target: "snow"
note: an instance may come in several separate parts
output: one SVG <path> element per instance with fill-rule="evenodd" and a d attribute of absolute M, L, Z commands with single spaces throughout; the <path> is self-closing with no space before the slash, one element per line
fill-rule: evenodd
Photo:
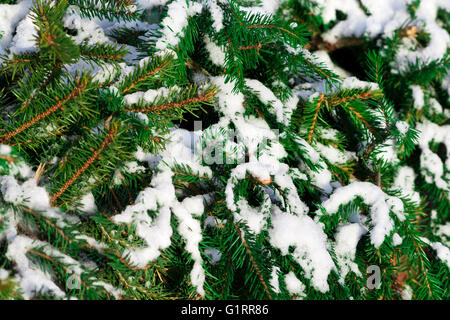
<path fill-rule="evenodd" d="M 275 293 L 280 293 L 279 282 L 279 276 L 278 274 L 280 270 L 280 268 L 276 266 L 273 266 L 272 269 L 271 273 L 271 277 L 269 283 L 272 289 Z"/>
<path fill-rule="evenodd" d="M 252 79 L 246 79 L 245 83 L 248 88 L 251 89 L 264 104 L 269 106 L 269 111 L 274 114 L 275 114 L 277 121 L 287 126 L 289 123 L 294 109 L 287 109 L 285 105 L 278 99 L 270 89 L 263 85 L 260 81 Z"/>
<path fill-rule="evenodd" d="M 377 1 L 367 0 L 360 0 L 370 14 L 368 16 L 361 8 L 360 3 L 356 0 L 314 0 L 319 6 L 319 12 L 315 13 L 321 15 L 325 23 L 336 21 L 336 11 L 339 10 L 348 16 L 344 20 L 339 21 L 328 31 L 323 34 L 323 39 L 333 44 L 339 40 L 345 38 L 358 38 L 364 35 L 365 36 L 372 39 L 381 35 L 384 38 L 392 36 L 394 31 L 404 26 L 405 22 L 423 29 L 430 35 L 430 43 L 424 48 L 419 48 L 413 51 L 409 50 L 406 46 L 400 46 L 396 58 L 395 64 L 397 69 L 402 72 L 408 70 L 408 64 L 418 61 L 423 62 L 441 58 L 445 55 L 450 44 L 450 37 L 444 28 L 436 22 L 436 16 L 438 8 L 448 8 L 448 1 L 436 0 L 421 1 L 419 6 L 415 12 L 417 19 L 413 20 L 408 11 L 407 5 L 412 2 L 409 0 L 381 0 Z"/>
<path fill-rule="evenodd" d="M 402 135 L 406 135 L 409 129 L 409 125 L 405 122 L 403 121 L 397 121 L 395 124 L 398 130 Z"/>
<path fill-rule="evenodd" d="M 99 281 L 95 281 L 91 284 L 103 287 L 104 289 L 116 299 L 120 299 L 120 298 L 123 293 L 123 292 L 121 289 L 113 287 L 114 286 L 109 283 L 107 283 L 103 281 L 97 280 Z"/>
<path fill-rule="evenodd" d="M 183 0 L 177 0 L 172 2 L 168 5 L 168 9 L 166 18 L 162 22 L 163 28 L 161 31 L 163 35 L 158 41 L 155 46 L 158 50 L 163 51 L 166 49 L 173 49 L 178 43 L 183 35 L 184 30 L 188 24 L 188 19 L 193 16 L 200 13 L 202 9 L 202 5 L 196 2 Z"/>
<path fill-rule="evenodd" d="M 437 255 L 439 259 L 440 259 L 445 263 L 446 263 L 449 268 L 450 268 L 450 249 L 447 247 L 441 244 L 442 243 L 435 242 L 432 246 L 434 250 L 436 250 Z"/>
<path fill-rule="evenodd" d="M 280 0 L 263 0 L 265 1 L 260 1 L 260 6 L 253 6 L 243 7 L 245 6 L 240 7 L 240 10 L 253 13 L 260 14 L 271 14 L 273 15 L 279 7 L 282 1 Z"/>
<path fill-rule="evenodd" d="M 198 217 L 202 215 L 204 211 L 204 199 L 202 195 L 197 195 L 199 196 L 188 197 L 184 199 L 181 203 L 183 207 L 188 208 L 190 213 L 195 216 Z"/>
<path fill-rule="evenodd" d="M 357 264 L 354 261 L 356 252 L 356 248 L 359 241 L 362 236 L 368 232 L 361 224 L 357 223 L 352 223 L 338 227 L 335 237 L 336 241 L 334 250 L 335 250 L 337 260 L 340 270 L 340 275 L 341 279 L 345 279 L 346 274 L 351 271 L 357 275 L 362 276 Z"/>
<path fill-rule="evenodd" d="M 332 177 L 331 173 L 328 169 L 326 163 L 321 158 L 319 153 L 307 142 L 299 136 L 295 136 L 294 140 L 299 146 L 303 152 L 303 156 L 311 161 L 315 165 L 320 166 L 313 170 L 302 161 L 300 161 L 300 169 L 305 171 L 311 180 L 311 183 L 320 189 L 326 194 L 330 194 L 332 191 L 331 181 Z"/>
<path fill-rule="evenodd" d="M 345 78 L 350 77 L 350 74 L 345 70 L 334 64 L 326 50 L 316 50 L 318 51 L 314 51 L 313 56 L 317 57 L 316 58 L 316 61 L 320 63 L 321 62 L 327 66 L 327 68 L 342 78 Z"/>
<path fill-rule="evenodd" d="M 212 248 L 214 249 L 205 249 L 204 252 L 206 255 L 210 257 L 210 261 L 209 262 L 213 265 L 220 261 L 222 254 L 219 250 Z"/>
<path fill-rule="evenodd" d="M 8 271 L 4 269 L 0 269 L 0 281 L 3 281 L 7 279 L 9 275 L 9 272 Z"/>
<path fill-rule="evenodd" d="M 151 261 L 157 258 L 160 254 L 160 250 L 170 247 L 172 231 L 170 224 L 171 213 L 169 205 L 175 198 L 175 191 L 171 179 L 173 173 L 166 171 L 156 175 L 152 180 L 152 186 L 145 189 L 139 193 L 133 205 L 128 205 L 123 212 L 113 217 L 113 220 L 117 223 L 133 223 L 136 227 L 136 235 L 141 238 L 146 242 L 147 246 L 142 248 L 133 249 L 127 248 L 123 255 L 129 259 L 130 263 L 138 267 L 144 267 Z M 158 209 L 158 205 L 161 206 L 158 211 L 158 215 L 153 221 L 147 213 L 147 211 L 154 211 Z"/>
<path fill-rule="evenodd" d="M 97 206 L 96 206 L 94 197 L 92 193 L 93 192 L 90 192 L 86 194 L 81 198 L 81 205 L 77 208 L 81 211 L 88 214 L 93 214 L 97 212 Z"/>
<path fill-rule="evenodd" d="M 390 211 L 396 214 L 399 219 L 404 219 L 403 209 L 403 205 L 396 201 L 394 197 L 391 197 L 386 194 L 377 186 L 368 182 L 355 181 L 348 185 L 335 190 L 328 200 L 324 201 L 322 205 L 329 214 L 336 214 L 340 205 L 345 204 L 353 200 L 358 196 L 362 198 L 366 204 L 370 206 L 371 208 L 370 214 L 373 226 L 372 230 L 370 232 L 371 243 L 378 248 L 384 241 L 385 237 L 389 235 L 394 228 L 394 223 L 390 215 Z"/>
<path fill-rule="evenodd" d="M 435 235 L 440 238 L 443 244 L 450 247 L 450 222 L 442 223 L 444 224 L 439 224 L 439 220 L 437 218 L 437 212 L 436 210 L 432 210 L 431 217 L 431 225 L 434 230 L 435 228 Z"/>
<path fill-rule="evenodd" d="M 185 249 L 190 253 L 194 264 L 190 274 L 191 283 L 197 288 L 197 293 L 204 297 L 205 293 L 203 286 L 205 279 L 205 273 L 202 266 L 202 260 L 199 248 L 199 244 L 202 240 L 202 233 L 200 221 L 194 218 L 193 215 L 198 215 L 204 211 L 202 198 L 195 197 L 197 198 L 182 203 L 176 202 L 172 205 L 172 211 L 179 221 L 178 230 L 181 236 L 185 239 L 186 243 Z M 192 208 L 187 206 L 188 203 L 192 203 L 196 201 Z"/>
<path fill-rule="evenodd" d="M 243 108 L 244 96 L 242 93 L 233 93 L 234 83 L 231 81 L 225 84 L 225 77 L 221 76 L 216 77 L 212 77 L 211 82 L 221 89 L 216 96 L 218 103 L 216 107 L 224 116 L 230 119 L 235 119 L 237 114 L 242 114 L 246 111 L 244 107 Z"/>
<path fill-rule="evenodd" d="M 412 300 L 413 295 L 413 291 L 411 287 L 409 285 L 405 285 L 401 293 L 401 296 L 403 300 Z"/>
<path fill-rule="evenodd" d="M 325 145 L 319 142 L 316 142 L 313 147 L 319 152 L 322 157 L 326 159 L 332 164 L 344 164 L 350 161 L 354 161 L 358 159 L 357 158 L 355 152 L 346 151 L 346 150 L 342 151 L 330 145 Z"/>
<path fill-rule="evenodd" d="M 299 296 L 300 297 L 305 297 L 306 295 L 306 287 L 295 275 L 291 270 L 285 277 L 284 280 L 286 284 L 286 288 L 289 292 L 290 294 Z"/>
<path fill-rule="evenodd" d="M 444 176 L 444 167 L 448 170 L 450 167 L 450 125 L 438 126 L 438 125 L 427 120 L 416 125 L 416 129 L 420 131 L 420 136 L 416 144 L 418 144 L 422 151 L 420 159 L 421 172 L 427 183 L 434 184 L 440 189 L 445 190 L 450 190 L 449 174 L 447 172 Z M 438 155 L 432 152 L 429 145 L 433 141 L 436 143 L 444 143 L 447 151 L 446 158 L 445 164 Z"/>
<path fill-rule="evenodd" d="M 36 51 L 37 49 L 36 41 L 35 37 L 37 37 L 37 33 L 30 14 L 28 14 L 25 19 L 24 19 L 17 25 L 16 32 L 9 47 L 10 52 L 16 54 L 21 54 Z"/>
<path fill-rule="evenodd" d="M 168 96 L 170 91 L 173 91 L 177 90 L 179 88 L 175 87 L 174 87 L 170 90 L 168 88 L 162 87 L 161 88 L 155 89 L 150 89 L 144 92 L 145 91 L 139 91 L 132 94 L 128 94 L 124 96 L 124 103 L 128 105 L 134 105 L 140 103 L 138 102 L 150 103 L 154 102 L 157 98 L 167 97 Z"/>
<path fill-rule="evenodd" d="M 239 209 L 235 202 L 233 190 L 239 180 L 245 179 L 247 173 L 264 183 L 272 180 L 271 176 L 274 176 L 275 183 L 279 185 L 281 189 L 285 191 L 286 203 L 286 207 L 293 212 L 300 214 L 308 213 L 308 207 L 300 199 L 296 191 L 296 188 L 292 181 L 292 179 L 289 175 L 288 170 L 289 169 L 287 165 L 279 163 L 266 163 L 258 161 L 253 161 L 251 162 L 241 164 L 235 167 L 232 171 L 225 190 L 227 206 L 231 211 L 235 212 Z"/>
<path fill-rule="evenodd" d="M 18 277 L 20 288 L 22 289 L 24 298 L 29 299 L 33 297 L 37 292 L 50 293 L 54 294 L 56 297 L 63 298 L 65 294 L 52 280 L 49 274 L 39 269 L 36 265 L 32 264 L 26 256 L 27 251 L 33 248 L 38 244 L 46 244 L 38 241 L 34 242 L 27 237 L 19 235 L 15 237 L 13 241 L 8 245 L 8 249 L 6 253 L 7 258 L 15 262 L 15 268 L 18 273 Z"/>
<path fill-rule="evenodd" d="M 432 242 L 428 239 L 424 237 L 421 237 L 421 240 L 425 242 L 427 244 L 434 250 L 435 250 L 437 257 L 450 268 L 450 249 L 439 242 Z"/>
<path fill-rule="evenodd" d="M 138 173 L 144 173 L 146 169 L 145 167 L 140 165 L 135 161 L 128 161 L 130 162 L 126 162 L 124 166 L 124 171 L 131 174 Z"/>
<path fill-rule="evenodd" d="M 342 89 L 346 89 L 365 88 L 374 91 L 379 89 L 379 87 L 377 83 L 370 82 L 359 80 L 358 78 L 351 76 L 353 77 L 348 77 L 343 80 L 342 83 L 341 87 Z"/>
<path fill-rule="evenodd" d="M 104 31 L 99 24 L 97 19 L 92 19 L 84 18 L 80 16 L 78 11 L 74 9 L 74 12 L 69 11 L 63 18 L 64 27 L 71 29 L 76 29 L 77 31 L 76 35 L 71 36 L 71 39 L 77 44 L 94 45 L 98 43 L 112 43 L 112 41 L 106 36 Z"/>
<path fill-rule="evenodd" d="M 139 8 L 146 9 L 152 8 L 156 6 L 160 6 L 164 5 L 169 1 L 167 0 L 134 0 L 134 1 L 138 6 Z"/>
<path fill-rule="evenodd" d="M 253 116 L 249 116 L 248 118 L 238 117 L 232 120 L 236 127 L 237 139 L 245 145 L 248 150 L 248 153 L 251 160 L 258 157 L 261 158 L 265 155 L 272 158 L 281 159 L 287 155 L 284 149 L 277 140 L 278 136 L 276 130 L 271 130 L 266 121 L 261 118 L 257 118 Z"/>
<path fill-rule="evenodd" d="M 308 168 L 305 169 L 310 178 L 313 185 L 317 187 L 321 190 L 326 194 L 330 194 L 332 191 L 331 181 L 332 177 L 331 173 L 327 168 L 325 163 L 324 162 L 320 162 L 321 167 L 323 168 L 317 170 L 313 170 Z"/>
<path fill-rule="evenodd" d="M 9 202 L 15 205 L 23 204 L 27 205 L 31 209 L 40 210 L 44 210 L 49 208 L 49 196 L 44 187 L 37 187 L 35 179 L 30 179 L 26 181 L 21 185 L 19 185 L 18 181 L 11 176 L 0 176 L 0 190 L 3 195 L 4 201 Z"/>
<path fill-rule="evenodd" d="M 265 185 L 274 182 L 284 193 L 285 202 L 284 207 L 290 212 L 298 214 L 305 214 L 309 209 L 300 199 L 289 171 L 289 166 L 278 161 L 288 155 L 278 140 L 278 132 L 272 130 L 263 119 L 252 116 L 246 118 L 242 117 L 245 111 L 243 106 L 244 98 L 243 94 L 233 92 L 234 82 L 225 83 L 224 77 L 211 77 L 212 82 L 221 89 L 218 94 L 216 107 L 224 116 L 214 129 L 227 132 L 228 124 L 233 123 L 236 129 L 237 143 L 247 149 L 248 162 L 239 164 L 232 170 L 225 189 L 227 207 L 233 212 L 236 221 L 245 221 L 251 232 L 258 234 L 265 224 L 266 210 L 271 210 L 267 206 L 258 209 L 249 207 L 248 203 L 241 199 L 234 199 L 234 189 L 239 180 L 245 179 L 247 174 L 251 175 Z M 264 86 L 258 81 L 247 79 L 245 84 L 255 91 L 262 101 L 268 103 L 272 101 L 275 105 L 275 109 L 279 109 L 283 105 L 268 88 Z M 235 154 L 239 153 L 239 148 L 235 148 Z M 212 136 L 205 135 L 208 140 Z M 205 129 L 205 134 L 211 132 Z M 286 123 L 286 119 L 279 119 Z"/>
<path fill-rule="evenodd" d="M 395 233 L 393 236 L 393 245 L 396 246 L 400 245 L 403 241 L 403 240 L 398 233 Z"/>
<path fill-rule="evenodd" d="M 281 250 L 282 255 L 289 255 L 289 248 L 293 246 L 294 250 L 292 256 L 297 263 L 301 266 L 305 273 L 306 278 L 311 279 L 311 284 L 318 290 L 322 292 L 326 292 L 330 289 L 327 281 L 328 275 L 335 267 L 332 259 L 328 251 L 327 242 L 327 237 L 320 226 L 313 221 L 309 216 L 305 215 L 296 216 L 282 212 L 275 206 L 272 215 L 272 227 L 269 231 L 269 240 L 272 246 Z"/>
<path fill-rule="evenodd" d="M 11 153 L 12 149 L 9 145 L 2 145 L 4 144 L 0 145 L 0 155 L 9 155 Z"/>
<path fill-rule="evenodd" d="M 251 231 L 257 235 L 265 228 L 267 222 L 267 218 L 269 214 L 264 208 L 254 208 L 250 206 L 246 200 L 241 198 L 237 203 L 238 211 L 234 213 L 236 221 L 244 221 L 247 225 Z"/>
<path fill-rule="evenodd" d="M 414 182 L 416 175 L 414 171 L 411 167 L 405 166 L 401 166 L 398 170 L 397 175 L 396 175 L 393 183 L 393 187 L 401 191 L 402 195 L 407 196 L 414 202 L 420 203 L 420 194 L 414 190 Z"/>
<path fill-rule="evenodd" d="M 400 161 L 397 155 L 396 146 L 396 141 L 392 138 L 388 138 L 384 143 L 379 145 L 374 148 L 376 151 L 375 156 L 377 160 L 380 160 L 388 163 L 393 165 L 397 165 Z"/>
<path fill-rule="evenodd" d="M 196 153 L 196 148 L 200 141 L 199 136 L 202 132 L 192 132 L 182 129 L 176 129 L 171 132 L 168 137 L 169 141 L 165 146 L 165 150 L 160 153 L 160 156 L 169 167 L 173 167 L 176 164 L 183 164 L 189 166 L 193 172 L 200 176 L 211 177 L 212 173 L 211 168 L 201 165 L 201 153 Z"/>
<path fill-rule="evenodd" d="M 9 47 L 17 26 L 20 22 L 20 21 L 26 17 L 32 4 L 32 0 L 23 0 L 14 5 L 4 4 L 0 4 L 0 55 L 6 54 L 6 51 Z M 21 44 L 16 42 L 16 46 Z M 23 24 L 21 28 L 25 27 Z"/>
<path fill-rule="evenodd" d="M 145 241 L 146 246 L 139 248 L 127 248 L 122 255 L 127 258 L 132 265 L 143 268 L 150 262 L 160 256 L 160 251 L 170 246 L 173 232 L 170 221 L 173 214 L 178 221 L 178 231 L 185 240 L 185 248 L 190 254 L 194 263 L 190 276 L 192 284 L 197 288 L 197 293 L 203 296 L 205 293 L 203 287 L 205 279 L 205 274 L 202 266 L 203 262 L 199 249 L 199 244 L 202 239 L 201 225 L 198 219 L 204 212 L 204 202 L 208 195 L 200 195 L 186 198 L 181 202 L 177 200 L 174 186 L 172 182 L 173 173 L 171 169 L 175 164 L 186 164 L 201 175 L 211 176 L 211 169 L 201 166 L 199 160 L 194 156 L 195 134 L 182 129 L 175 129 L 166 136 L 169 140 L 158 161 L 152 164 L 156 167 L 157 172 L 153 177 L 150 186 L 139 193 L 133 205 L 127 206 L 124 211 L 112 218 L 117 223 L 133 223 L 136 227 L 136 235 Z M 141 161 L 155 162 L 154 156 L 139 151 L 136 157 Z M 146 213 L 150 211 L 157 211 L 157 216 L 153 219 Z"/>
<path fill-rule="evenodd" d="M 99 252 L 104 252 L 102 251 L 106 248 L 106 244 L 102 243 L 91 237 L 84 234 L 79 234 L 74 237 L 78 240 L 83 240 L 92 247 Z M 91 263 L 93 261 L 87 261 L 87 262 Z"/>
<path fill-rule="evenodd" d="M 45 271 L 41 270 L 39 266 L 28 259 L 26 255 L 28 251 L 38 247 L 47 255 L 65 265 L 67 273 L 75 277 L 79 280 L 85 271 L 84 267 L 76 260 L 69 256 L 62 253 L 55 249 L 45 242 L 37 240 L 33 240 L 25 236 L 17 235 L 11 239 L 6 253 L 6 257 L 15 263 L 15 269 L 17 270 L 20 287 L 24 293 L 24 299 L 31 299 L 37 292 L 50 293 L 54 294 L 57 298 L 65 298 L 65 293 L 53 282 L 52 275 Z M 120 294 L 120 290 L 114 288 L 112 285 L 102 281 L 97 281 L 96 285 L 100 285 L 118 298 Z M 92 276 L 89 280 L 96 280 Z"/>
<path fill-rule="evenodd" d="M 207 6 L 211 14 L 213 22 L 213 27 L 216 32 L 220 32 L 223 28 L 223 13 L 222 9 L 218 6 L 217 1 L 213 0 L 209 0 L 208 2 L 207 0 Z"/>
<path fill-rule="evenodd" d="M 450 95 L 450 72 L 447 72 L 446 76 L 443 78 L 442 83 L 442 88 L 445 92 L 446 90 L 449 97 Z"/>
<path fill-rule="evenodd" d="M 223 66 L 225 64 L 226 54 L 225 56 L 225 51 L 223 47 L 219 46 L 212 41 L 208 35 L 207 34 L 204 38 L 205 46 L 211 60 L 215 65 L 219 66 Z"/>
<path fill-rule="evenodd" d="M 412 91 L 413 98 L 414 102 L 414 108 L 419 109 L 423 108 L 425 104 L 424 97 L 424 93 L 421 87 L 417 85 L 411 85 L 410 88 Z"/>
<path fill-rule="evenodd" d="M 409 50 L 406 48 L 401 48 L 397 54 L 396 65 L 400 72 L 408 70 L 408 64 L 417 62 L 427 62 L 432 60 L 441 59 L 447 53 L 447 49 L 450 45 L 450 37 L 446 30 L 437 24 L 436 19 L 437 11 L 439 7 L 443 8 L 446 6 L 448 11 L 448 2 L 446 3 L 440 0 L 429 0 L 425 1 L 421 1 L 419 6 L 416 11 L 416 14 L 418 21 L 417 25 L 430 35 L 430 40 L 427 46 L 413 51 Z"/>
<path fill-rule="evenodd" d="M 106 83 L 117 76 L 119 72 L 118 68 L 113 64 L 108 63 L 104 63 L 101 67 L 98 68 L 96 73 L 95 73 L 93 78 L 92 81 L 97 81 L 101 83 Z M 122 68 L 125 64 L 121 63 L 118 65 Z M 110 92 L 114 91 L 110 89 Z"/>

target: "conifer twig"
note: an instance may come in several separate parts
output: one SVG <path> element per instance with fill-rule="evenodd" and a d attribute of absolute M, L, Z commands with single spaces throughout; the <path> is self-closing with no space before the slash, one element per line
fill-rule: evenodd
<path fill-rule="evenodd" d="M 65 182 L 65 183 L 59 190 L 59 191 L 53 194 L 51 200 L 51 204 L 54 205 L 57 199 L 69 188 L 72 183 L 76 181 L 83 172 L 88 169 L 91 164 L 97 159 L 104 148 L 112 142 L 117 132 L 117 124 L 109 131 L 106 137 L 99 147 L 95 150 L 93 155 L 89 158 L 83 166 L 75 172 L 69 180 Z"/>
<path fill-rule="evenodd" d="M 29 121 L 23 124 L 15 130 L 10 132 L 4 136 L 0 138 L 0 143 L 3 143 L 7 142 L 18 134 L 30 127 L 41 120 L 47 117 L 54 112 L 62 108 L 67 102 L 76 97 L 80 95 L 82 91 L 86 88 L 88 83 L 88 79 L 86 78 L 80 82 L 77 78 L 77 85 L 65 98 L 61 100 L 57 98 L 58 102 L 53 106 L 44 112 L 38 115 Z"/>
<path fill-rule="evenodd" d="M 313 134 L 316 121 L 319 114 L 320 109 L 324 96 L 323 92 L 320 97 L 316 106 L 316 110 L 314 116 L 313 121 L 309 130 L 309 134 L 307 139 L 309 143 L 311 143 L 312 135 Z"/>
<path fill-rule="evenodd" d="M 131 84 L 127 87 L 125 89 L 121 90 L 121 94 L 124 94 L 132 89 L 139 83 L 146 80 L 154 74 L 159 72 L 169 66 L 170 62 L 166 62 L 166 63 L 160 66 L 149 72 L 143 76 L 136 80 Z"/>
<path fill-rule="evenodd" d="M 193 98 L 191 98 L 178 102 L 169 103 L 158 106 L 151 106 L 140 108 L 128 108 L 124 109 L 127 111 L 136 112 L 147 112 L 162 111 L 171 109 L 175 109 L 183 107 L 201 102 L 209 101 L 213 99 L 215 95 L 215 93 L 213 92 L 209 92 L 205 94 L 201 94 Z"/>
<path fill-rule="evenodd" d="M 240 228 L 234 223 L 233 222 L 234 227 L 240 238 L 250 258 L 251 262 L 252 265 L 255 270 L 262 285 L 269 299 L 272 300 L 272 297 L 265 280 L 257 264 L 249 247 L 247 242 L 241 232 Z"/>

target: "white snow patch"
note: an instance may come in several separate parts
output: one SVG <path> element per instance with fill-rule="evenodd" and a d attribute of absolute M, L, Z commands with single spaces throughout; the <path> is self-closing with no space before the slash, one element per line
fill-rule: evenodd
<path fill-rule="evenodd" d="M 289 247 L 295 247 L 292 256 L 300 265 L 305 272 L 306 277 L 311 280 L 311 284 L 318 290 L 322 292 L 326 292 L 330 289 L 327 281 L 328 275 L 335 266 L 331 257 L 328 251 L 327 241 L 327 237 L 320 225 L 316 224 L 311 218 L 306 215 L 296 216 L 282 212 L 275 206 L 272 216 L 272 227 L 269 231 L 270 242 L 272 246 L 281 250 L 282 255 L 289 255 Z"/>

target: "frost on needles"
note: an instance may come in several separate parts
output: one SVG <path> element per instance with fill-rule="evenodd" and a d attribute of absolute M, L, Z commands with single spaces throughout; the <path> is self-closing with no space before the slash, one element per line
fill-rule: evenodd
<path fill-rule="evenodd" d="M 2 0 L 0 10 L 0 299 L 450 299 L 450 100 L 450 4 L 443 0 L 311 0 L 202 1 L 182 0 Z M 378 288 L 368 285 L 368 273 L 374 265 L 381 270 Z"/>

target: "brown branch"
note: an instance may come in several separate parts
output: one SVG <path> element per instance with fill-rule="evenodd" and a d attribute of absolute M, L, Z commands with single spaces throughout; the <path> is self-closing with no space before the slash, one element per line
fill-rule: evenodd
<path fill-rule="evenodd" d="M 355 96 L 351 96 L 342 98 L 337 100 L 330 100 L 331 104 L 334 106 L 341 104 L 345 102 L 354 100 L 359 99 L 363 100 L 371 98 L 375 96 L 377 92 L 369 91 L 368 92 L 362 93 Z"/>
<path fill-rule="evenodd" d="M 92 57 L 104 59 L 111 60 L 118 60 L 122 59 L 123 56 L 119 54 L 115 55 L 111 55 L 99 54 L 93 53 L 86 51 L 82 51 L 81 54 L 84 55 Z"/>
<path fill-rule="evenodd" d="M 331 43 L 323 39 L 317 32 L 312 38 L 310 43 L 306 44 L 304 48 L 310 51 L 323 50 L 328 52 L 332 52 L 339 49 L 343 48 L 359 46 L 364 44 L 364 39 L 358 38 L 344 38 L 338 39 L 335 43 Z"/>
<path fill-rule="evenodd" d="M 15 60 L 11 60 L 10 59 L 9 64 L 14 65 L 21 63 L 30 62 L 33 60 L 31 59 L 13 59 Z"/>
<path fill-rule="evenodd" d="M 110 251 L 118 258 L 120 262 L 128 268 L 134 271 L 140 271 L 149 269 L 152 265 L 153 264 L 148 264 L 147 266 L 143 267 L 135 267 L 129 264 L 121 255 L 117 250 L 113 248 L 109 248 Z M 102 225 L 100 228 L 102 232 L 106 237 L 109 242 L 113 242 L 113 239 L 105 229 Z M 129 248 L 132 247 L 129 243 L 127 243 L 124 241 L 118 240 L 119 242 L 123 242 L 125 246 Z M 108 218 L 108 220 L 112 220 L 110 219 Z"/>
<path fill-rule="evenodd" d="M 51 257 L 47 255 L 40 252 L 36 251 L 32 249 L 29 249 L 27 252 L 41 257 L 55 264 L 60 266 L 68 273 L 72 273 L 72 272 L 69 268 L 62 264 L 57 261 Z M 89 286 L 82 280 L 80 276 L 77 275 L 77 277 L 81 284 L 88 290 L 89 290 Z"/>
<path fill-rule="evenodd" d="M 233 46 L 230 38 L 227 33 L 228 44 L 231 49 L 233 53 L 233 56 L 236 57 L 237 57 L 237 55 L 235 51 L 234 46 Z M 239 66 L 237 69 L 238 73 L 238 77 L 239 79 L 243 77 L 241 77 L 241 72 L 239 68 Z M 238 65 L 237 61 L 235 60 L 237 59 L 233 59 L 234 63 Z"/>
<path fill-rule="evenodd" d="M 16 158 L 14 158 L 8 155 L 0 155 L 0 159 L 3 159 L 9 162 L 7 163 L 10 164 L 13 162 L 17 162 L 19 160 Z"/>
<path fill-rule="evenodd" d="M 113 140 L 117 132 L 117 124 L 109 131 L 106 137 L 99 147 L 95 150 L 93 154 L 80 169 L 77 170 L 72 176 L 60 189 L 57 193 L 53 194 L 51 200 L 51 204 L 54 205 L 57 199 L 75 182 L 84 171 L 86 171 L 95 160 L 98 159 L 99 155 L 107 145 L 109 145 Z"/>
<path fill-rule="evenodd" d="M 285 32 L 299 39 L 299 37 L 297 35 L 290 31 L 284 28 L 274 25 L 250 25 L 252 26 L 247 26 L 248 29 L 259 28 L 277 29 Z"/>
<path fill-rule="evenodd" d="M 56 230 L 56 232 L 60 234 L 67 242 L 72 243 L 72 240 L 61 230 L 63 229 L 58 228 L 55 224 L 48 220 L 43 217 L 32 210 L 26 207 L 22 206 L 18 207 L 22 210 L 27 212 L 32 215 L 38 219 L 42 221 L 51 227 Z"/>
<path fill-rule="evenodd" d="M 256 272 L 261 283 L 269 299 L 272 300 L 272 297 L 267 285 L 261 272 L 257 264 L 249 247 L 247 242 L 243 236 L 240 229 L 239 228 L 236 224 L 233 224 L 235 229 L 237 232 L 249 256 L 251 261 L 251 263 Z"/>
<path fill-rule="evenodd" d="M 322 93 L 320 97 L 316 106 L 316 109 L 315 114 L 313 120 L 313 121 L 309 130 L 309 134 L 307 139 L 309 143 L 311 143 L 312 135 L 314 131 L 314 126 L 315 128 L 316 121 L 318 117 L 320 109 L 320 107 L 324 98 L 324 94 Z"/>
<path fill-rule="evenodd" d="M 263 114 L 256 108 L 252 105 L 249 106 L 257 113 L 259 118 L 264 118 Z M 248 104 L 245 102 L 243 102 L 243 106 L 246 108 L 248 108 Z"/>
<path fill-rule="evenodd" d="M 248 46 L 242 46 L 238 47 L 238 50 L 251 50 L 255 49 L 257 50 L 257 54 L 259 55 L 260 49 L 261 49 L 263 45 L 260 43 L 257 44 Z"/>
<path fill-rule="evenodd" d="M 230 9 L 230 10 L 232 14 L 239 22 L 242 27 L 242 23 L 243 24 L 241 19 L 239 19 L 239 18 L 234 11 L 235 10 Z"/>
<path fill-rule="evenodd" d="M 121 179 L 124 183 L 126 189 L 129 197 L 129 202 L 132 206 L 134 204 L 134 200 L 133 199 L 130 191 L 128 187 L 128 183 L 127 185 L 126 180 L 125 178 L 120 171 L 119 174 L 121 178 Z"/>
<path fill-rule="evenodd" d="M 45 14 L 44 13 L 44 9 L 41 5 L 40 9 L 39 7 L 40 13 L 45 25 L 48 27 L 49 25 L 48 21 Z"/>
<path fill-rule="evenodd" d="M 364 158 L 367 159 L 368 156 L 372 151 L 376 145 L 376 141 L 373 141 L 371 144 L 366 150 L 364 154 Z"/>
<path fill-rule="evenodd" d="M 110 185 L 109 184 L 109 189 L 110 189 L 115 200 L 117 205 L 117 207 L 121 212 L 122 210 L 121 205 L 119 200 L 112 186 Z"/>
<path fill-rule="evenodd" d="M 305 49 L 310 51 L 323 50 L 328 52 L 328 53 L 344 48 L 363 46 L 365 41 L 363 38 L 342 38 L 338 39 L 333 43 L 327 41 L 322 38 L 320 34 L 316 32 L 314 36 L 312 37 L 311 42 L 305 45 Z M 423 47 L 417 40 L 418 33 L 420 32 L 416 26 L 408 26 L 400 30 L 399 34 L 401 38 L 408 38 L 415 42 L 419 47 Z"/>
<path fill-rule="evenodd" d="M 37 91 L 40 91 L 48 85 L 51 80 L 54 76 L 61 66 L 61 64 L 60 63 L 56 63 L 54 66 L 53 70 L 50 73 L 46 78 L 45 81 L 41 82 Z M 24 102 L 20 107 L 22 110 L 28 107 L 28 105 L 39 95 L 35 95 L 26 99 Z"/>
<path fill-rule="evenodd" d="M 45 170 L 46 163 L 40 163 L 36 171 L 34 178 L 35 179 L 37 186 L 39 183 L 39 181 L 41 177 Z"/>
<path fill-rule="evenodd" d="M 133 82 L 130 86 L 126 88 L 121 91 L 121 94 L 124 94 L 135 87 L 137 84 L 145 80 L 150 77 L 154 74 L 159 72 L 165 68 L 169 65 L 169 62 L 168 62 L 160 66 L 149 72 L 140 78 Z"/>
<path fill-rule="evenodd" d="M 425 279 L 428 291 L 429 291 L 430 297 L 433 297 L 433 294 L 431 289 L 429 280 L 425 268 L 423 259 L 420 258 L 421 256 L 419 250 L 419 246 L 416 242 L 413 235 L 411 235 L 411 238 L 413 242 L 414 247 L 418 257 L 419 257 L 420 261 L 420 265 Z M 409 231 L 407 232 L 410 233 L 408 228 L 405 228 Z"/>
<path fill-rule="evenodd" d="M 346 107 L 350 109 L 357 117 L 357 118 L 361 120 L 362 124 L 363 122 L 364 124 L 372 134 L 373 134 L 377 133 L 375 131 L 370 125 L 363 117 L 360 113 L 357 112 L 354 108 L 349 105 L 346 105 Z"/>
<path fill-rule="evenodd" d="M 316 66 L 311 62 L 306 59 L 305 60 L 306 64 L 311 67 L 315 70 L 323 75 L 327 78 L 330 79 L 331 77 L 330 75 L 326 74 L 323 70 Z"/>
<path fill-rule="evenodd" d="M 81 83 L 77 78 L 77 85 L 72 92 L 68 94 L 65 98 L 61 100 L 57 97 L 56 98 L 58 102 L 53 106 L 44 112 L 38 115 L 29 121 L 25 123 L 15 130 L 11 132 L 0 138 L 0 143 L 4 143 L 8 141 L 15 136 L 28 128 L 43 119 L 50 115 L 54 112 L 61 108 L 70 100 L 80 95 L 83 90 L 87 87 L 88 80 L 86 77 Z"/>
<path fill-rule="evenodd" d="M 215 95 L 215 92 L 210 92 L 206 94 L 205 95 L 201 94 L 193 98 L 187 99 L 180 102 L 176 102 L 164 104 L 159 106 L 151 106 L 140 108 L 135 108 L 125 109 L 125 111 L 138 112 L 148 112 L 161 111 L 178 108 L 204 101 L 208 101 L 212 99 Z"/>
<path fill-rule="evenodd" d="M 117 16 L 118 15 L 123 15 L 130 16 L 134 13 L 133 12 L 125 10 L 119 10 L 103 9 L 95 7 L 91 7 L 78 5 L 78 7 L 82 10 L 86 10 L 90 11 L 94 10 L 102 13 L 109 16 L 110 15 L 112 14 Z"/>

